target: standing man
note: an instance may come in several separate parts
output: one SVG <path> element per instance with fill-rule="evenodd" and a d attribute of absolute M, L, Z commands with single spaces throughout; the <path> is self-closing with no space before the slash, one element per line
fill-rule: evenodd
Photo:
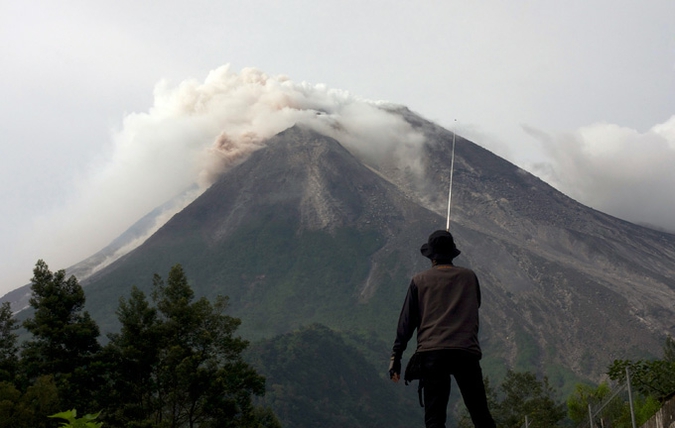
<path fill-rule="evenodd" d="M 395 382 L 399 382 L 401 370 L 401 358 L 414 331 L 417 330 L 417 351 L 421 358 L 421 381 L 424 385 L 425 419 L 426 428 L 445 428 L 446 416 L 451 384 L 450 375 L 454 376 L 475 428 L 496 428 L 488 408 L 481 367 L 479 361 L 482 355 L 477 335 L 479 328 L 479 309 L 481 297 L 478 279 L 473 271 L 453 265 L 452 260 L 460 254 L 450 233 L 442 229 L 431 234 L 419 251 L 432 261 L 432 268 L 413 276 L 400 316 L 389 369 L 390 378 Z"/>

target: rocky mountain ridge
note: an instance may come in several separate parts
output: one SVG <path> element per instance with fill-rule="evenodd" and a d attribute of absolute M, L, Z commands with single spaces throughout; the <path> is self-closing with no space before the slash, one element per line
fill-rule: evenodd
<path fill-rule="evenodd" d="M 219 180 L 136 249 L 84 281 L 88 308 L 106 332 L 116 329 L 113 316 L 117 301 L 134 284 L 148 291 L 153 273 L 165 273 L 174 263 L 182 263 L 198 295 L 228 294 L 233 314 L 243 319 L 242 333 L 250 339 L 272 337 L 317 322 L 341 331 L 356 331 L 382 343 L 383 354 L 387 352 L 410 275 L 429 265 L 418 250 L 431 231 L 444 228 L 452 139 L 456 139 L 451 229 L 462 252 L 456 263 L 476 270 L 484 294 L 481 335 L 487 365 L 497 372 L 508 367 L 539 370 L 563 381 L 572 377 L 598 380 L 612 359 L 658 354 L 664 335 L 675 335 L 675 236 L 634 225 L 585 207 L 513 164 L 403 108 L 389 108 L 390 113 L 404 118 L 424 138 L 409 166 L 390 157 L 370 157 L 306 126 L 296 125 L 270 139 L 244 162 L 224 173 Z"/>

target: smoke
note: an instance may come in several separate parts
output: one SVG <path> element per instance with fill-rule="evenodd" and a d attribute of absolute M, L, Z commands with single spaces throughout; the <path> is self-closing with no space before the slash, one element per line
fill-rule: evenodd
<path fill-rule="evenodd" d="M 654 126 L 643 134 L 636 130 L 612 124 L 600 123 L 581 128 L 572 133 L 552 135 L 526 126 L 525 131 L 542 142 L 549 161 L 535 166 L 537 173 L 550 183 L 568 195 L 599 210 L 636 223 L 659 227 L 675 232 L 675 198 L 673 194 L 675 182 L 675 115 L 665 122 Z"/>
<path fill-rule="evenodd" d="M 332 89 L 320 84 L 296 83 L 284 76 L 270 76 L 252 67 L 236 73 L 226 65 L 210 72 L 204 81 L 187 80 L 173 87 L 168 81 L 160 81 L 154 89 L 154 103 L 148 112 L 128 114 L 124 119 L 121 128 L 113 133 L 108 156 L 90 167 L 87 173 L 74 186 L 74 194 L 57 211 L 45 214 L 35 222 L 31 235 L 35 239 L 26 239 L 25 245 L 40 249 L 43 258 L 61 266 L 77 262 L 99 250 L 151 210 L 182 193 L 196 183 L 200 189 L 192 194 L 193 198 L 175 206 L 174 212 L 179 211 L 213 183 L 224 171 L 246 160 L 250 154 L 264 146 L 266 139 L 299 122 L 335 138 L 351 151 L 373 162 L 385 158 L 413 171 L 421 172 L 421 162 L 417 149 L 424 140 L 402 118 L 381 108 L 389 104 L 361 99 L 345 91 Z"/>
<path fill-rule="evenodd" d="M 187 177 L 172 177 L 182 180 L 185 185 L 195 181 L 206 188 L 225 170 L 243 161 L 253 152 L 263 146 L 265 140 L 297 123 L 302 123 L 337 139 L 348 148 L 374 160 L 393 153 L 397 162 L 415 165 L 419 160 L 415 154 L 423 139 L 403 119 L 380 108 L 387 103 L 369 101 L 356 97 L 345 91 L 330 89 L 323 85 L 311 85 L 305 82 L 295 83 L 285 76 L 269 76 L 254 68 L 247 68 L 235 74 L 226 65 L 211 72 L 203 83 L 193 80 L 185 81 L 173 89 L 167 82 L 160 82 L 155 89 L 155 104 L 149 113 L 131 115 L 125 120 L 123 130 L 117 137 L 117 147 L 130 147 L 122 152 L 140 164 L 146 164 L 148 154 L 153 157 L 162 150 L 170 165 L 174 156 L 187 161 L 191 168 L 182 168 Z M 156 146 L 152 151 L 146 149 L 149 145 Z M 134 150 L 141 147 L 143 154 Z"/>

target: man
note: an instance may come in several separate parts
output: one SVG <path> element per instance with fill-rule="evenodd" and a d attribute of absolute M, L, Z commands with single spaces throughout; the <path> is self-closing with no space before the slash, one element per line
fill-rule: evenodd
<path fill-rule="evenodd" d="M 400 316 L 390 364 L 389 375 L 394 382 L 399 382 L 401 369 L 401 358 L 414 331 L 417 330 L 417 352 L 421 358 L 421 376 L 424 387 L 425 423 L 427 428 L 445 428 L 447 406 L 450 393 L 451 380 L 449 376 L 454 376 L 475 427 L 480 428 L 494 428 L 495 424 L 489 411 L 479 361 L 482 355 L 478 340 L 479 320 L 478 312 L 481 301 L 481 295 L 478 280 L 474 272 L 468 269 L 454 266 L 451 261 L 461 253 L 456 247 L 452 236 L 448 231 L 440 230 L 431 234 L 419 251 L 433 262 L 431 268 L 414 276 L 410 284 Z"/>

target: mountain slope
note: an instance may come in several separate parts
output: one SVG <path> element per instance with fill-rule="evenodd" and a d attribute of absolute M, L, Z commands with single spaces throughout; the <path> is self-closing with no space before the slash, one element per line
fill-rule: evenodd
<path fill-rule="evenodd" d="M 407 427 L 417 425 L 423 418 L 423 414 L 417 402 L 416 385 L 402 386 L 381 378 L 378 374 L 378 370 L 365 360 L 358 350 L 344 341 L 338 334 L 321 325 L 313 325 L 299 331 L 282 335 L 254 344 L 247 354 L 247 358 L 266 379 L 266 393 L 263 404 L 271 407 L 285 426 L 298 428 L 387 427 Z"/>
<path fill-rule="evenodd" d="M 675 236 L 634 225 L 588 208 L 565 196 L 537 178 L 474 144 L 457 138 L 453 197 L 455 221 L 488 239 L 463 238 L 461 230 L 457 230 L 467 257 L 495 295 L 487 301 L 483 316 L 488 324 L 512 324 L 504 333 L 513 339 L 520 330 L 538 343 L 540 357 L 544 357 L 547 347 L 553 347 L 566 366 L 578 372 L 601 370 L 608 359 L 622 357 L 632 347 L 632 354 L 658 352 L 664 334 L 675 334 Z M 433 188 L 432 196 L 447 188 L 450 159 L 448 149 L 452 134 L 404 110 L 399 113 L 413 122 L 426 136 L 427 163 L 424 185 Z M 438 212 L 440 207 L 421 189 L 417 189 L 421 203 Z M 517 317 L 503 311 L 507 307 L 517 307 Z M 593 368 L 583 366 L 593 359 L 601 363 Z"/>
<path fill-rule="evenodd" d="M 403 264 L 398 251 L 425 234 L 437 216 L 408 199 L 393 185 L 365 166 L 336 141 L 306 129 L 294 127 L 273 138 L 266 148 L 254 153 L 249 160 L 228 172 L 199 198 L 172 219 L 139 248 L 85 282 L 91 313 L 99 319 L 109 319 L 119 295 L 128 291 L 133 283 L 148 290 L 153 272 L 164 273 L 174 262 L 183 264 L 197 292 L 205 295 L 224 294 L 230 296 L 233 313 L 244 318 L 243 331 L 252 337 L 262 337 L 284 332 L 310 322 L 322 322 L 333 327 L 358 328 L 364 322 L 381 324 L 375 326 L 381 333 L 392 331 L 391 323 L 379 323 L 384 310 L 390 320 L 400 309 L 400 294 L 405 292 L 409 273 L 425 261 L 409 255 Z M 364 304 L 376 292 L 383 295 L 374 301 L 379 308 Z"/>
<path fill-rule="evenodd" d="M 445 210 L 453 134 L 403 109 L 390 111 L 403 117 L 425 138 L 419 149 L 418 168 L 407 168 L 387 157 L 382 160 L 346 150 L 338 141 L 299 125 L 280 133 L 244 162 L 223 174 L 219 181 L 168 222 L 141 246 L 85 281 L 88 308 L 106 331 L 115 328 L 114 313 L 119 295 L 126 295 L 133 284 L 149 291 L 154 272 L 165 274 L 174 263 L 182 263 L 198 295 L 230 295 L 232 314 L 243 319 L 242 334 L 252 339 L 275 336 L 315 322 L 343 331 L 352 330 L 386 343 L 382 352 L 385 356 L 411 274 L 429 265 L 417 250 L 431 231 L 445 227 Z M 484 294 L 481 337 L 488 367 L 496 374 L 506 366 L 545 371 L 561 384 L 573 377 L 598 378 L 612 359 L 658 353 L 665 333 L 675 334 L 675 236 L 626 223 L 578 204 L 530 174 L 459 136 L 457 140 L 451 229 L 462 252 L 456 263 L 477 270 Z"/>

